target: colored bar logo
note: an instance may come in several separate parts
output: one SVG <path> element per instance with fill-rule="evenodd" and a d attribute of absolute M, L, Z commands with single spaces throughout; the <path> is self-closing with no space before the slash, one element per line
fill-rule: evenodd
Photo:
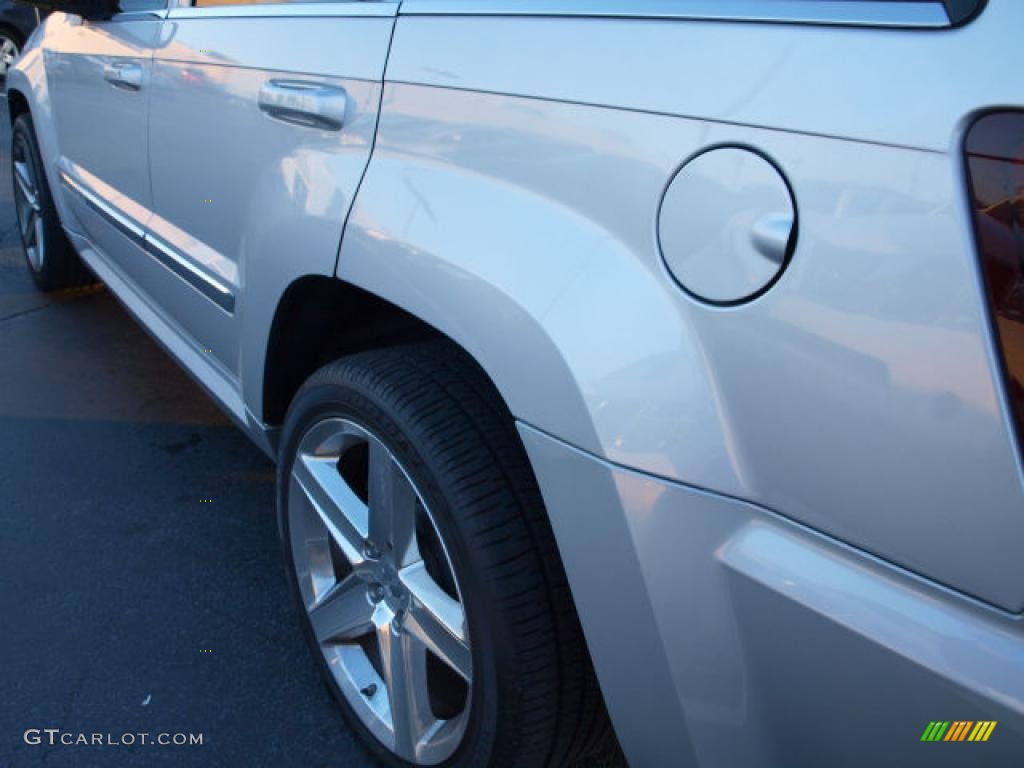
<path fill-rule="evenodd" d="M 988 741 L 998 721 L 931 721 L 919 740 L 923 742 L 947 741 L 964 742 L 962 741 L 979 742 Z"/>

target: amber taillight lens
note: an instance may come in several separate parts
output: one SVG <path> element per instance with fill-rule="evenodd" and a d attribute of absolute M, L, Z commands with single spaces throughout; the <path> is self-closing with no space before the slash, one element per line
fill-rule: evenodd
<path fill-rule="evenodd" d="M 965 148 L 975 232 L 989 306 L 1007 380 L 1008 393 L 1020 440 L 1024 440 L 1024 112 L 1009 111 L 985 115 L 977 120 L 968 132 Z"/>

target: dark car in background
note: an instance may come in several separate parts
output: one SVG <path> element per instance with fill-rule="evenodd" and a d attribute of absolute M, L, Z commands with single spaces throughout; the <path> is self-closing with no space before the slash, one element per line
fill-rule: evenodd
<path fill-rule="evenodd" d="M 0 0 L 0 78 L 5 78 L 9 67 L 19 55 L 25 42 L 45 14 L 43 10 L 38 12 L 34 7 L 17 3 L 12 0 Z"/>

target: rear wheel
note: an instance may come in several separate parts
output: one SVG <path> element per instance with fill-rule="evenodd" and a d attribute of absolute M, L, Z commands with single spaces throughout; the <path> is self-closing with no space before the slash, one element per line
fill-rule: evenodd
<path fill-rule="evenodd" d="M 16 118 L 12 127 L 12 146 L 11 151 L 12 175 L 17 223 L 28 267 L 37 285 L 41 290 L 50 291 L 80 286 L 95 280 L 73 249 L 62 228 L 44 172 L 31 116 L 26 112 Z"/>
<path fill-rule="evenodd" d="M 309 639 L 326 680 L 350 723 L 377 757 L 391 765 L 524 766 L 564 765 L 583 755 L 608 732 L 607 719 L 538 489 L 509 414 L 483 373 L 456 348 L 444 341 L 353 355 L 324 367 L 306 382 L 290 407 L 283 433 L 278 480 L 279 513 L 288 569 Z"/>

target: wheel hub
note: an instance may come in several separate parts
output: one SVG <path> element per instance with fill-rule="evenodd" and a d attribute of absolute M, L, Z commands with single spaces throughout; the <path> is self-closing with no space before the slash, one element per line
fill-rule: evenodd
<path fill-rule="evenodd" d="M 385 560 L 368 560 L 358 568 L 354 569 L 354 573 L 367 584 L 367 595 L 372 603 L 385 605 L 400 623 L 402 615 L 409 609 L 410 597 L 409 591 L 403 583 L 398 571 L 393 564 Z"/>

